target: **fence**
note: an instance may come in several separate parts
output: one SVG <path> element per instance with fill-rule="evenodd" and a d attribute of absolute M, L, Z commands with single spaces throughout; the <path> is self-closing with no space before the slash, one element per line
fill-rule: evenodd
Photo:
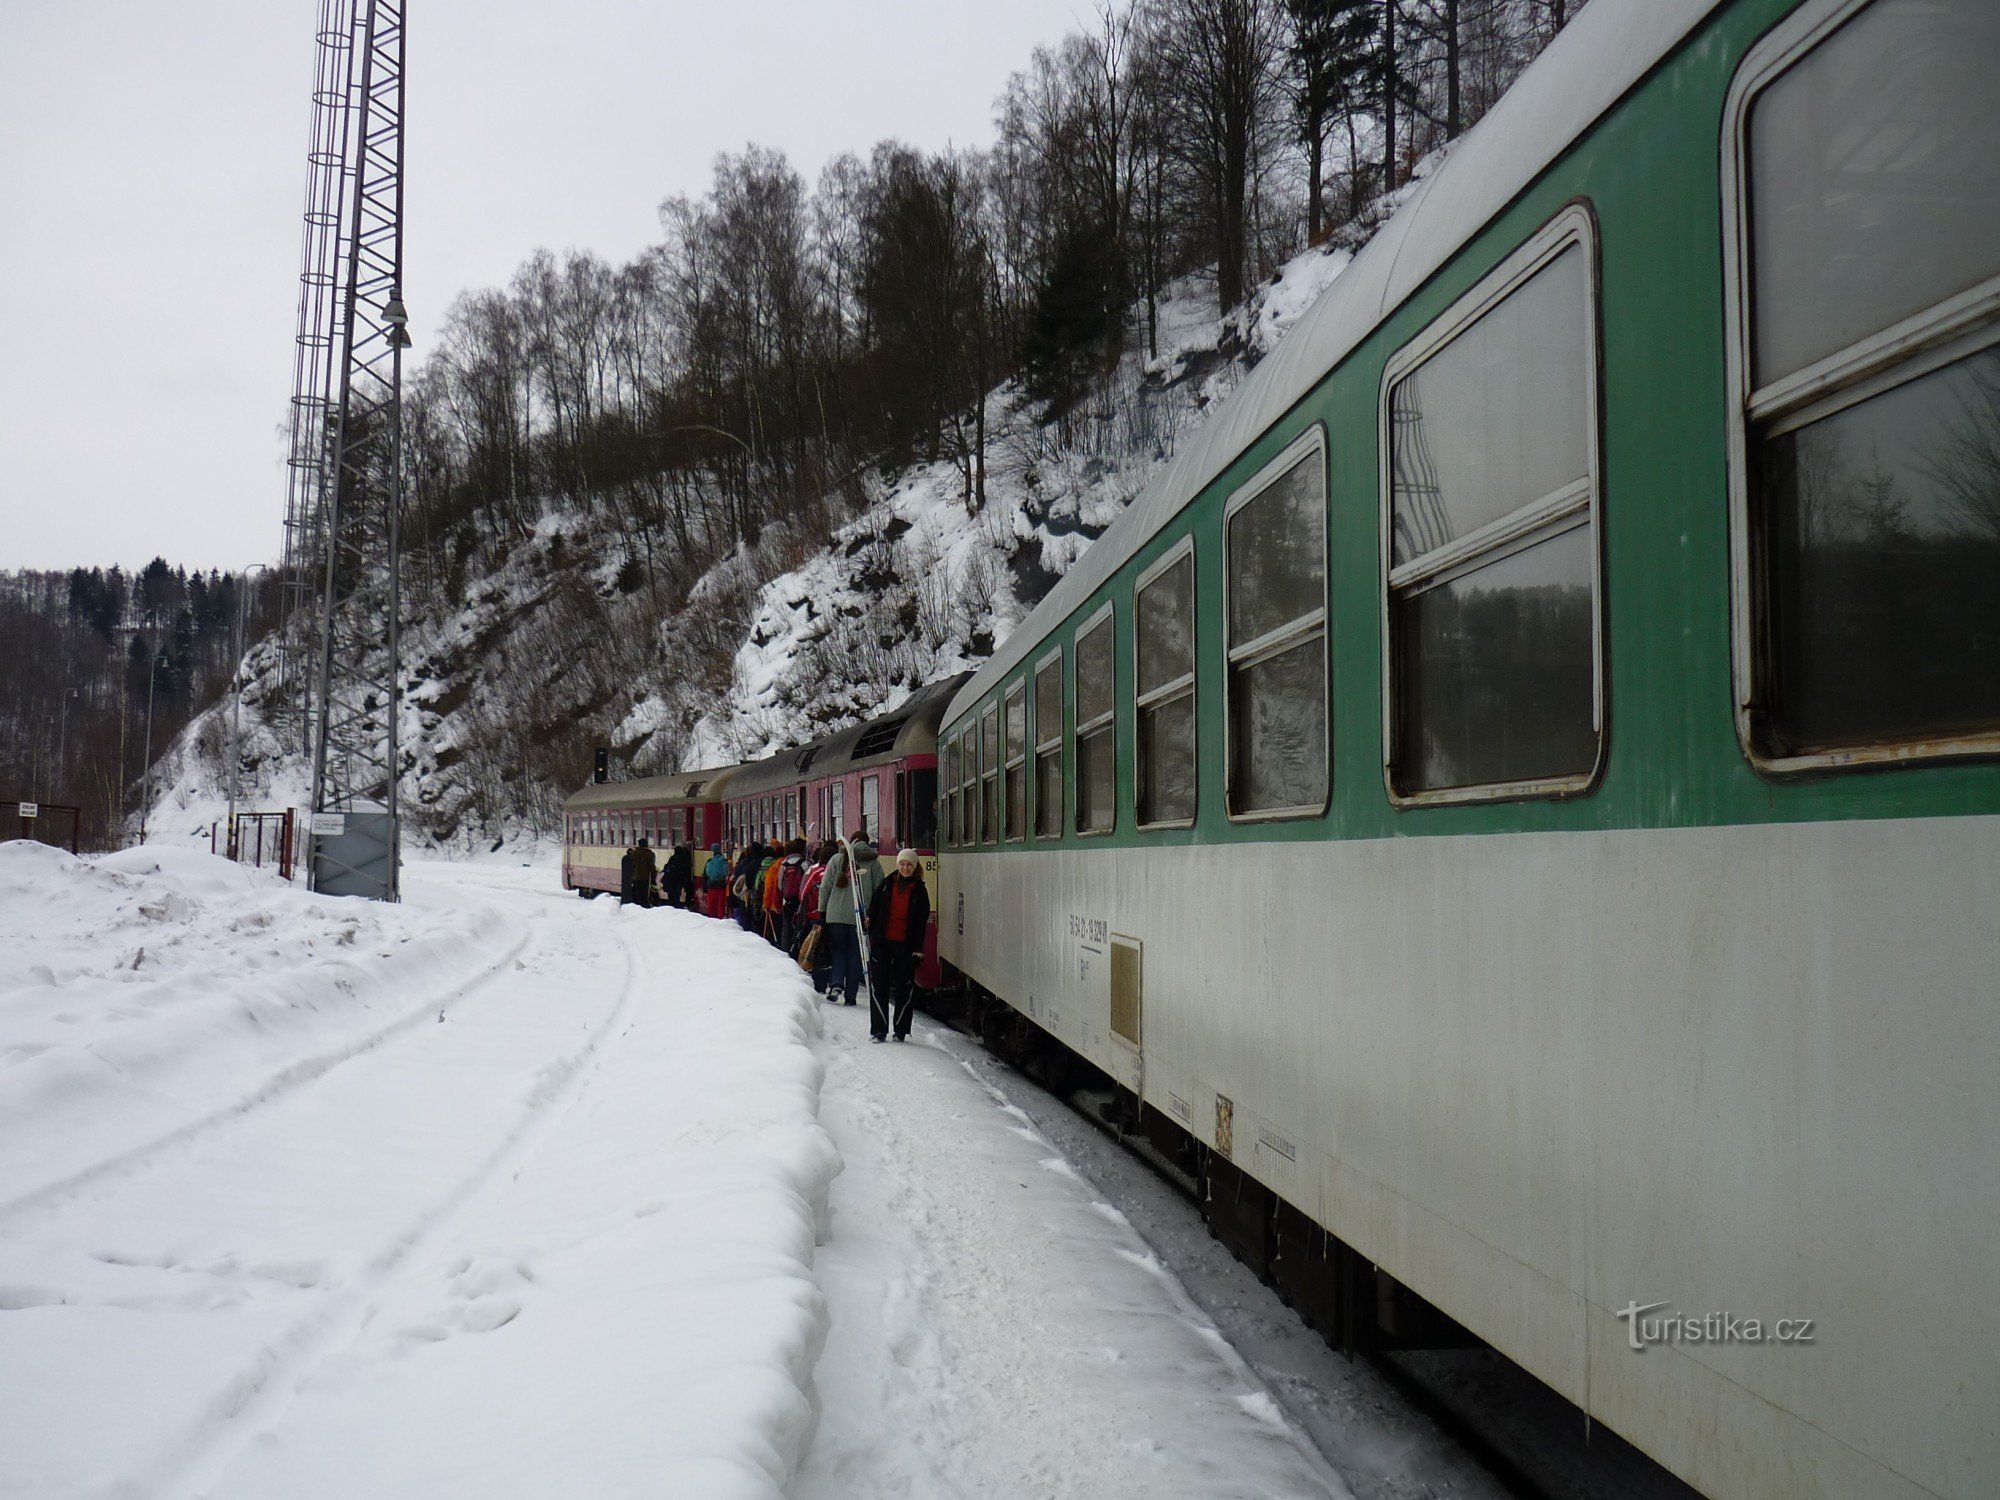
<path fill-rule="evenodd" d="M 56 847 L 66 847 L 64 842 L 49 826 L 67 817 L 68 823 L 67 849 L 74 855 L 80 852 L 81 807 L 23 800 L 0 801 L 0 808 L 10 809 L 19 828 L 14 837 L 51 844 Z M 0 812 L 0 828 L 6 827 L 6 815 Z"/>
<path fill-rule="evenodd" d="M 211 850 L 235 861 L 261 868 L 274 865 L 281 879 L 293 879 L 296 824 L 295 811 L 287 809 L 280 811 L 238 813 L 225 833 L 221 823 L 211 825 Z"/>

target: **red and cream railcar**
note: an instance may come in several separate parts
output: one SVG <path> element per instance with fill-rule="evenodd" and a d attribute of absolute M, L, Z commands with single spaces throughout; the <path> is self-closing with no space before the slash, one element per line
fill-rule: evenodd
<path fill-rule="evenodd" d="M 936 956 L 937 730 L 944 711 L 963 676 L 925 686 L 895 710 L 807 745 L 733 770 L 725 795 L 727 838 L 732 851 L 753 840 L 785 842 L 798 837 L 815 846 L 824 838 L 865 831 L 888 865 L 904 847 L 916 851 L 932 898 L 934 916 L 916 981 L 933 988 L 940 977 Z"/>
<path fill-rule="evenodd" d="M 564 804 L 563 885 L 585 897 L 620 890 L 620 859 L 641 837 L 658 850 L 685 841 L 699 851 L 726 838 L 724 808 L 734 767 L 586 786 Z"/>

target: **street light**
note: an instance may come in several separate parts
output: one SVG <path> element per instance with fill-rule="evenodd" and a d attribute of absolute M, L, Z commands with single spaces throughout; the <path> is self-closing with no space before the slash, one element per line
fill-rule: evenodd
<path fill-rule="evenodd" d="M 229 758 L 227 848 L 230 858 L 235 859 L 237 851 L 237 808 L 240 771 L 240 718 L 241 678 L 244 660 L 243 638 L 245 613 L 249 594 L 248 580 L 252 572 L 269 572 L 266 564 L 252 564 L 242 572 L 238 579 L 234 650 L 235 667 L 232 676 L 232 701 Z"/>

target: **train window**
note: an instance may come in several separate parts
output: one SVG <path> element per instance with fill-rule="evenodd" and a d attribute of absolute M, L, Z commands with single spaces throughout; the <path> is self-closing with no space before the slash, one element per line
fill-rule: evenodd
<path fill-rule="evenodd" d="M 944 793 L 946 826 L 945 835 L 947 841 L 955 846 L 963 843 L 962 800 L 960 782 L 961 736 L 954 736 L 949 743 L 949 753 L 945 773 Z"/>
<path fill-rule="evenodd" d="M 841 780 L 833 780 L 829 786 L 829 827 L 830 835 L 836 838 L 844 837 L 850 830 L 845 827 L 844 784 Z"/>
<path fill-rule="evenodd" d="M 1074 701 L 1075 705 L 1076 827 L 1079 833 L 1105 833 L 1114 828 L 1116 787 L 1115 751 L 1114 618 L 1110 604 L 1076 636 Z"/>
<path fill-rule="evenodd" d="M 879 840 L 882 835 L 879 815 L 880 811 L 879 776 L 867 776 L 861 780 L 861 822 L 864 833 L 872 840 Z"/>
<path fill-rule="evenodd" d="M 1820 0 L 1781 25 L 1747 60 L 1729 102 L 1732 321 L 1738 726 L 1749 753 L 1776 770 L 1938 759 L 2000 748 L 2000 112 L 1992 107 L 1992 60 L 2000 54 L 2000 10 L 1988 0 Z"/>
<path fill-rule="evenodd" d="M 1060 647 L 1042 660 L 1035 669 L 1033 702 L 1035 746 L 1034 784 L 1035 790 L 1035 831 L 1038 838 L 1060 838 L 1062 829 L 1063 796 L 1061 756 L 1063 720 L 1062 655 Z"/>
<path fill-rule="evenodd" d="M 1196 807 L 1195 683 L 1194 674 L 1194 560 L 1191 538 L 1169 557 L 1151 566 L 1140 578 L 1135 591 L 1134 630 L 1135 697 L 1135 814 L 1140 827 L 1185 826 L 1193 821 Z"/>
<path fill-rule="evenodd" d="M 937 768 L 916 768 L 907 774 L 907 822 L 899 834 L 899 845 L 919 849 L 936 849 L 938 840 L 937 799 L 939 782 Z"/>
<path fill-rule="evenodd" d="M 981 753 L 980 768 L 981 840 L 990 844 L 999 841 L 1001 825 L 1000 788 L 999 721 L 997 705 L 989 704 L 982 712 L 980 723 Z"/>
<path fill-rule="evenodd" d="M 1025 682 L 1017 681 L 1008 689 L 1005 700 L 1003 758 L 1005 769 L 1004 782 L 1006 837 L 1009 841 L 1021 841 L 1026 835 L 1026 761 L 1027 737 Z"/>
<path fill-rule="evenodd" d="M 1387 778 L 1392 799 L 1402 803 L 1574 792 L 1589 786 L 1601 757 L 1603 717 L 1598 593 L 1596 375 L 1591 219 L 1581 206 L 1565 210 L 1395 358 L 1385 376 L 1383 452 L 1387 483 Z"/>
<path fill-rule="evenodd" d="M 960 840 L 964 846 L 977 844 L 979 837 L 977 783 L 977 743 L 976 725 L 967 727 L 960 735 L 961 760 L 959 790 L 961 808 L 960 817 Z"/>
<path fill-rule="evenodd" d="M 1326 640 L 1326 510 L 1324 446 L 1316 428 L 1288 448 L 1230 500 L 1224 520 L 1226 658 L 1227 813 L 1235 820 L 1319 815 L 1327 804 L 1329 711 Z"/>

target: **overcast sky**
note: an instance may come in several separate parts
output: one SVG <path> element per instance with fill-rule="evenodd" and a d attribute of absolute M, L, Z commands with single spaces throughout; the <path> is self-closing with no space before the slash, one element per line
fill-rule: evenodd
<path fill-rule="evenodd" d="M 193 568 L 275 561 L 282 542 L 284 420 L 290 384 L 316 0 L 219 0 L 189 8 L 143 0 L 0 0 L 0 567 L 140 566 L 156 553 Z M 990 143 L 992 102 L 1008 75 L 1090 13 L 1074 0 L 708 0 L 410 0 L 405 294 L 421 359 L 446 305 L 460 290 L 502 283 L 535 246 L 588 248 L 619 261 L 658 237 L 657 203 L 706 189 L 714 156 L 754 141 L 784 150 L 810 182 L 827 157 L 892 135 L 923 148 Z"/>

